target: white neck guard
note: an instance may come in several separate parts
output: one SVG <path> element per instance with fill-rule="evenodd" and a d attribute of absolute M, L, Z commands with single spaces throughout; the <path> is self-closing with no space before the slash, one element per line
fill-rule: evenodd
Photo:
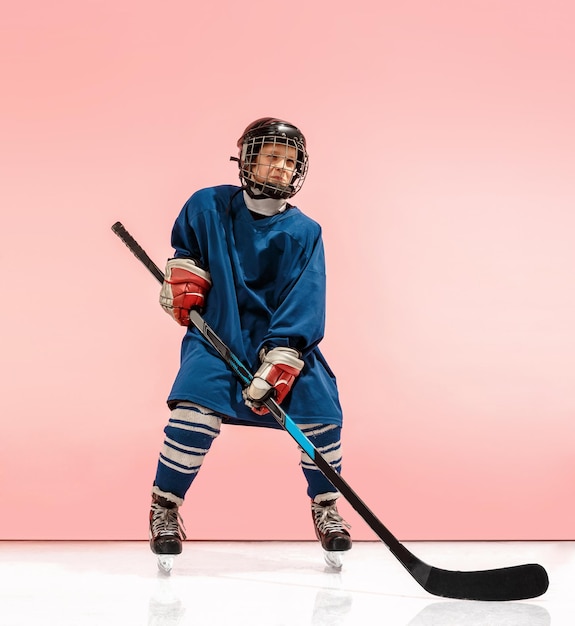
<path fill-rule="evenodd" d="M 257 199 L 251 198 L 248 193 L 244 189 L 243 194 L 244 202 L 249 210 L 255 213 L 266 216 L 272 216 L 285 210 L 287 206 L 287 201 L 280 199 L 267 198 Z"/>

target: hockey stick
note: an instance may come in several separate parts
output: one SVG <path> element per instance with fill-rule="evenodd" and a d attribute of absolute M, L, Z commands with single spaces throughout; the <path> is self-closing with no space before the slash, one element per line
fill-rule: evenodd
<path fill-rule="evenodd" d="M 441 569 L 428 565 L 413 554 L 403 545 L 396 538 L 373 513 L 337 471 L 336 472 L 294 422 L 272 398 L 263 402 L 281 427 L 289 433 L 296 442 L 308 455 L 320 470 L 385 544 L 415 580 L 430 594 L 449 598 L 488 601 L 504 601 L 519 600 L 537 597 L 545 593 L 549 584 L 546 570 L 540 564 L 527 564 L 496 569 L 475 571 L 456 571 Z M 223 359 L 244 387 L 250 384 L 253 377 L 251 373 L 218 336 L 197 311 L 193 310 L 190 314 L 190 321 Z M 162 272 L 119 221 L 112 226 L 113 231 L 161 283 L 164 277 Z"/>

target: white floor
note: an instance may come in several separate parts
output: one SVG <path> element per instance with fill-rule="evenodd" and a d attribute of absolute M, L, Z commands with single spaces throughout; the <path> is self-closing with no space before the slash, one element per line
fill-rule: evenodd
<path fill-rule="evenodd" d="M 529 601 L 496 603 L 446 600 L 426 594 L 381 542 L 355 543 L 339 573 L 325 567 L 319 546 L 313 542 L 186 542 L 184 554 L 177 558 L 171 576 L 159 575 L 155 559 L 145 542 L 5 542 L 0 542 L 0 626 L 174 626 L 178 625 L 211 626 L 340 626 L 374 624 L 389 626 L 520 626 L 572 626 L 575 622 L 575 542 L 435 542 L 412 542 L 405 545 L 420 558 L 433 566 L 459 570 L 487 569 L 525 563 L 539 562 L 549 572 L 550 588 L 545 595 Z"/>

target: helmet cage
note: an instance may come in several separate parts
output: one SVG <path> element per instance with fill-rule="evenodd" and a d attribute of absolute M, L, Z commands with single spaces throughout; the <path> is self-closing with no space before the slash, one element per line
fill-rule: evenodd
<path fill-rule="evenodd" d="M 238 142 L 240 150 L 239 158 L 240 178 L 247 192 L 254 198 L 263 197 L 278 199 L 287 199 L 295 195 L 301 188 L 307 174 L 308 166 L 308 156 L 305 144 L 305 139 L 297 128 L 285 122 L 271 118 L 265 118 L 252 124 L 244 133 Z M 296 160 L 292 177 L 288 185 L 282 185 L 275 181 L 266 179 L 257 181 L 254 177 L 253 169 L 257 164 L 258 156 L 263 146 L 268 144 L 283 146 L 278 152 L 280 153 L 290 147 L 296 151 Z"/>

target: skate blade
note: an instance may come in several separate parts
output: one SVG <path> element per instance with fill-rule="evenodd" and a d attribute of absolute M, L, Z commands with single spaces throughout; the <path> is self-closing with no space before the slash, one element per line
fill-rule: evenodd
<path fill-rule="evenodd" d="M 343 564 L 343 558 L 344 552 L 340 551 L 328 551 L 324 550 L 324 559 L 327 566 L 334 569 L 338 570 L 342 568 Z"/>
<path fill-rule="evenodd" d="M 166 574 L 170 574 L 173 567 L 174 560 L 174 556 L 170 555 L 159 555 L 157 560 L 159 572 Z"/>

